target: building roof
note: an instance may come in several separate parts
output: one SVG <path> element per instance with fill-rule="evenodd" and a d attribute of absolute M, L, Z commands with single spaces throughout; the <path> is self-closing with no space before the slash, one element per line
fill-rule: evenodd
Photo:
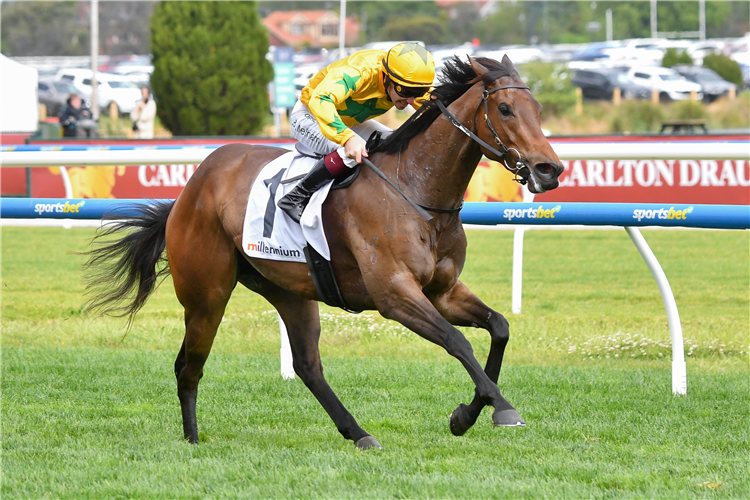
<path fill-rule="evenodd" d="M 301 24 L 306 26 L 335 21 L 338 27 L 339 15 L 330 10 L 316 10 L 298 11 L 275 11 L 262 20 L 270 35 L 270 44 L 275 45 L 284 45 L 297 47 L 303 45 L 320 46 L 319 40 L 307 31 L 299 34 L 294 34 L 284 29 L 291 24 Z M 359 24 L 354 16 L 345 18 L 345 29 L 347 42 L 356 40 L 359 32 Z"/>
<path fill-rule="evenodd" d="M 313 23 L 328 13 L 333 13 L 333 11 L 321 10 L 309 10 L 307 11 L 276 11 L 271 13 L 270 15 L 263 19 L 264 24 L 269 25 L 279 25 L 284 22 L 289 21 L 296 17 L 304 17 L 308 22 Z"/>
<path fill-rule="evenodd" d="M 436 0 L 435 2 L 437 6 L 441 8 L 452 7 L 456 6 L 459 4 L 466 3 L 466 0 Z M 482 7 L 490 1 L 488 0 L 474 0 L 473 2 L 476 7 Z"/>

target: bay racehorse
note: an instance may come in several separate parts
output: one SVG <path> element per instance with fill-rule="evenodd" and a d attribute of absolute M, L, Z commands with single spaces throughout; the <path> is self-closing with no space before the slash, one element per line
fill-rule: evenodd
<path fill-rule="evenodd" d="M 526 425 L 516 410 L 502 395 L 497 384 L 510 327 L 505 318 L 482 302 L 458 278 L 464 265 L 467 243 L 458 210 L 473 173 L 483 154 L 502 163 L 535 193 L 555 188 L 563 166 L 540 129 L 541 108 L 507 57 L 500 62 L 484 58 L 449 61 L 430 100 L 372 151 L 369 159 L 412 200 L 433 213 L 433 218 L 425 218 L 394 188 L 365 167 L 350 188 L 332 191 L 323 206 L 322 217 L 332 256 L 332 266 L 346 304 L 355 310 L 375 310 L 441 347 L 461 362 L 476 386 L 472 403 L 462 404 L 452 413 L 449 423 L 452 434 L 461 435 L 473 425 L 485 404 L 494 407 L 492 422 L 498 426 Z M 363 449 L 381 445 L 359 426 L 324 379 L 318 344 L 320 332 L 318 296 L 306 264 L 248 258 L 241 249 L 244 214 L 251 185 L 263 166 L 287 151 L 278 148 L 233 143 L 219 148 L 204 160 L 175 201 L 142 208 L 142 213 L 106 227 L 97 237 L 118 235 L 100 240 L 88 254 L 89 308 L 133 318 L 163 276 L 171 272 L 177 297 L 184 308 L 185 336 L 174 365 L 185 439 L 198 443 L 196 403 L 199 382 L 229 299 L 238 282 L 267 299 L 280 314 L 289 335 L 295 371 L 321 404 L 343 436 Z M 453 325 L 484 328 L 490 333 L 491 345 L 485 369 L 479 364 L 467 339 Z"/>

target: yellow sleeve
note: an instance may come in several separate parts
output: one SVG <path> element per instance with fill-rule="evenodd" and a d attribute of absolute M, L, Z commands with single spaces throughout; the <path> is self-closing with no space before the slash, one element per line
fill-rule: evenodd
<path fill-rule="evenodd" d="M 324 136 L 337 143 L 342 145 L 355 134 L 352 130 L 345 125 L 339 116 L 337 108 L 343 104 L 345 100 L 357 90 L 366 84 L 360 71 L 356 68 L 349 66 L 345 66 L 331 71 L 317 86 L 312 92 L 309 100 L 308 107 L 317 121 Z"/>

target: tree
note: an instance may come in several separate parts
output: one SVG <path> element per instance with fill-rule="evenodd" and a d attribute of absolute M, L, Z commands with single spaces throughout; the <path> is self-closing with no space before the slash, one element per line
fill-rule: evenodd
<path fill-rule="evenodd" d="M 151 19 L 151 45 L 154 69 L 151 81 L 154 94 L 158 101 L 158 113 L 162 122 L 174 135 L 244 135 L 256 133 L 269 111 L 267 84 L 273 77 L 272 66 L 265 57 L 268 50 L 268 35 L 258 16 L 254 2 L 189 2 L 162 2 L 155 9 Z"/>
<path fill-rule="evenodd" d="M 677 65 L 692 65 L 693 61 L 692 57 L 685 51 L 679 51 L 673 47 L 669 47 L 666 51 L 662 61 L 662 66 L 670 68 Z"/>
<path fill-rule="evenodd" d="M 99 15 L 100 47 L 103 54 L 114 55 L 149 54 L 149 37 L 150 33 L 149 18 L 155 5 L 151 2 L 115 1 L 104 1 L 99 3 Z"/>
<path fill-rule="evenodd" d="M 470 42 L 477 36 L 476 29 L 476 25 L 480 18 L 479 13 L 474 3 L 464 2 L 456 5 L 450 20 L 450 27 L 454 35 L 454 41 L 458 43 Z"/>
<path fill-rule="evenodd" d="M 523 44 L 528 42 L 525 26 L 525 21 L 526 17 L 524 4 L 504 4 L 499 6 L 496 12 L 483 20 L 476 25 L 477 37 L 481 40 L 482 44 Z"/>
<path fill-rule="evenodd" d="M 606 11 L 612 9 L 614 39 L 642 38 L 651 36 L 650 2 L 620 1 L 594 2 L 545 0 L 520 2 L 499 2 L 497 11 L 491 16 L 476 23 L 477 34 L 483 43 L 530 43 L 546 41 L 550 43 L 584 43 L 605 40 Z M 747 3 L 741 2 L 714 1 L 706 3 L 706 28 L 709 36 L 726 37 L 731 33 L 735 36 L 740 36 L 747 31 Z M 658 31 L 696 31 L 698 27 L 698 1 L 664 1 L 657 4 Z M 586 29 L 592 21 L 600 25 L 599 31 L 590 32 Z"/>
<path fill-rule="evenodd" d="M 346 13 L 359 13 L 362 26 L 359 37 L 359 43 L 364 44 L 370 42 L 389 40 L 380 32 L 391 23 L 401 19 L 409 19 L 415 16 L 426 16 L 438 18 L 441 12 L 434 1 L 397 2 L 377 1 L 366 1 L 362 2 L 350 2 Z M 418 38 L 412 36 L 406 39 L 413 40 Z"/>
<path fill-rule="evenodd" d="M 657 3 L 657 11 L 658 31 L 665 32 L 697 31 L 699 27 L 699 6 L 697 1 L 666 1 Z M 731 12 L 732 9 L 728 2 L 706 2 L 705 6 L 706 24 L 706 29 L 710 36 L 722 37 L 726 36 L 715 28 L 723 23 Z"/>
<path fill-rule="evenodd" d="M 90 54 L 89 27 L 89 18 L 79 12 L 79 6 L 74 2 L 59 2 L 55 1 L 37 2 L 11 2 L 1 2 L 2 14 L 2 52 L 8 56 L 50 56 L 61 55 L 74 56 Z"/>
<path fill-rule="evenodd" d="M 544 106 L 544 114 L 559 115 L 568 111 L 574 107 L 576 102 L 576 94 L 571 82 L 570 74 L 564 65 L 553 63 L 545 63 L 536 61 L 525 64 L 519 69 L 522 79 L 529 87 L 533 95 Z"/>
<path fill-rule="evenodd" d="M 2 2 L 2 53 L 11 56 L 77 56 L 90 54 L 90 2 L 6 2 Z M 109 55 L 132 54 L 147 54 L 149 50 L 149 16 L 153 7 L 152 2 L 106 1 L 99 4 L 100 53 Z"/>
<path fill-rule="evenodd" d="M 394 41 L 407 40 L 414 40 L 421 41 L 428 45 L 445 43 L 449 35 L 449 30 L 447 20 L 436 17 L 422 16 L 414 16 L 412 17 L 395 19 L 387 25 L 380 29 L 380 33 L 383 40 L 390 40 Z"/>
<path fill-rule="evenodd" d="M 703 58 L 703 66 L 712 70 L 719 74 L 725 80 L 735 84 L 741 89 L 743 85 L 743 79 L 741 67 L 738 62 L 723 54 L 712 53 Z"/>

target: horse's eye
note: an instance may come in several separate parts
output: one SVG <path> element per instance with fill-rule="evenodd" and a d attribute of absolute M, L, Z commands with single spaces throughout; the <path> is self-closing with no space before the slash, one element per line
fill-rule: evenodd
<path fill-rule="evenodd" d="M 510 107 L 506 104 L 502 104 L 499 106 L 499 110 L 502 116 L 507 117 L 512 115 L 512 112 Z"/>

